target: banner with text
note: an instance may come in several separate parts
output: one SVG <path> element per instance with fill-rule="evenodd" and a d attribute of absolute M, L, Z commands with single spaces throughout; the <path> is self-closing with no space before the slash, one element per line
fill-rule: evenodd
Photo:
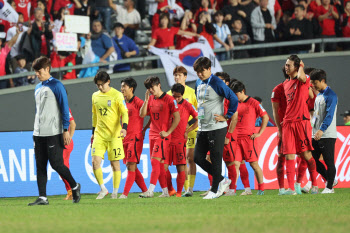
<path fill-rule="evenodd" d="M 55 44 L 57 48 L 57 51 L 67 51 L 76 52 L 78 48 L 77 34 L 75 33 L 56 33 L 55 36 Z"/>

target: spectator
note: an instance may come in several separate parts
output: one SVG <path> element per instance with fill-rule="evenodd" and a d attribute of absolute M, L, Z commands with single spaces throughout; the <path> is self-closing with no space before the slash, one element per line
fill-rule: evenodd
<path fill-rule="evenodd" d="M 14 2 L 16 6 L 15 10 L 20 13 L 22 13 L 24 18 L 24 22 L 25 22 L 29 21 L 30 17 L 31 5 L 31 0 L 15 0 L 12 2 Z"/>
<path fill-rule="evenodd" d="M 197 32 L 197 27 L 193 19 L 193 15 L 191 11 L 186 11 L 181 23 L 180 29 L 184 31 L 187 31 L 195 33 Z M 197 38 L 192 36 L 184 35 L 176 35 L 176 49 L 181 50 L 179 49 L 183 49 L 186 46 L 197 41 Z"/>
<path fill-rule="evenodd" d="M 259 4 L 259 0 L 240 0 L 239 3 L 242 8 L 241 9 L 245 12 L 247 16 L 247 21 L 249 25 L 250 23 L 250 17 L 252 12 Z"/>
<path fill-rule="evenodd" d="M 260 0 L 260 7 L 255 8 L 252 13 L 251 16 L 251 24 L 253 32 L 254 42 L 255 43 L 261 43 L 274 42 L 275 40 L 274 31 L 276 28 L 276 21 L 274 16 L 267 7 L 268 1 L 269 0 Z M 270 48 L 266 49 L 262 48 L 263 49 L 257 49 L 256 52 L 256 56 L 259 57 L 266 55 L 268 56 L 270 55 L 274 55 L 274 50 Z"/>
<path fill-rule="evenodd" d="M 124 25 L 120 23 L 116 23 L 113 28 L 116 36 L 114 37 L 113 38 L 113 42 L 115 50 L 118 56 L 117 55 L 117 60 L 119 60 L 126 59 L 139 54 L 139 50 L 137 46 L 133 40 L 124 34 L 124 29 L 125 31 Z M 123 64 L 119 64 L 115 65 L 113 69 L 114 73 L 124 71 L 129 71 L 131 70 L 130 65 L 130 63 L 125 63 Z"/>
<path fill-rule="evenodd" d="M 295 18 L 290 21 L 287 26 L 287 32 L 286 39 L 287 41 L 294 40 L 312 39 L 313 37 L 313 32 L 312 23 L 304 17 L 305 13 L 305 9 L 303 5 L 297 5 L 295 8 L 294 15 L 295 13 Z M 307 53 L 311 49 L 311 45 L 297 45 L 299 46 L 294 46 L 290 48 L 290 54 L 298 54 Z"/>
<path fill-rule="evenodd" d="M 246 45 L 251 43 L 250 36 L 242 31 L 242 23 L 240 19 L 238 18 L 233 20 L 231 33 L 232 37 L 232 39 L 235 45 Z M 249 54 L 247 50 L 236 50 L 238 51 L 234 51 L 234 59 L 247 58 L 249 57 Z"/>
<path fill-rule="evenodd" d="M 33 75 L 31 76 L 26 76 L 13 79 L 14 85 L 16 87 L 21 86 L 25 86 L 29 84 L 34 84 L 36 79 L 37 78 Z M 17 55 L 15 59 L 16 59 L 18 64 L 14 72 L 15 74 L 20 73 L 26 73 L 29 71 L 25 68 L 26 66 L 26 61 L 25 56 L 21 55 Z"/>
<path fill-rule="evenodd" d="M 62 7 L 62 9 L 61 7 L 56 15 L 56 18 L 54 22 L 54 26 L 53 31 L 56 33 L 64 33 L 65 31 L 64 23 L 65 21 L 65 16 L 70 14 L 68 10 L 67 12 L 65 7 Z"/>
<path fill-rule="evenodd" d="M 49 22 L 44 23 L 42 20 L 43 18 L 43 10 L 40 8 L 36 8 L 34 13 L 35 15 L 35 20 L 32 25 L 32 31 L 30 35 L 31 39 L 31 42 L 35 57 L 36 58 L 40 57 L 42 55 L 49 56 L 50 54 L 50 42 L 53 38 L 52 30 L 54 25 Z"/>
<path fill-rule="evenodd" d="M 309 2 L 309 7 L 308 11 L 313 13 L 315 17 L 317 14 L 317 10 L 320 5 L 321 7 L 321 0 L 311 0 L 310 4 Z"/>
<path fill-rule="evenodd" d="M 215 24 L 213 24 L 213 25 L 216 30 L 216 34 L 219 39 L 219 43 L 216 39 L 214 42 L 214 48 L 220 48 L 225 47 L 226 51 L 228 51 L 234 47 L 231 36 L 230 28 L 226 25 L 228 24 L 223 24 L 223 22 L 224 16 L 222 11 L 218 11 L 214 14 Z M 228 56 L 227 52 L 220 52 L 216 55 L 219 61 L 227 60 Z M 226 42 L 227 40 L 228 44 Z"/>
<path fill-rule="evenodd" d="M 94 7 L 94 2 L 93 4 L 92 0 L 80 0 L 81 8 L 77 9 L 75 9 L 74 14 L 77 15 L 86 16 L 90 16 L 92 8 Z"/>
<path fill-rule="evenodd" d="M 344 13 L 341 18 L 341 23 L 342 33 L 343 37 L 350 37 L 350 1 L 347 1 L 345 4 Z M 349 43 L 344 43 L 343 47 L 344 47 L 345 51 L 346 50 L 350 49 L 350 43 L 348 42 Z"/>
<path fill-rule="evenodd" d="M 109 34 L 111 31 L 111 27 L 110 22 L 112 11 L 109 5 L 109 0 L 95 0 L 95 14 L 96 12 L 98 16 L 97 19 L 101 22 L 103 22 L 103 25 Z"/>
<path fill-rule="evenodd" d="M 76 54 L 75 52 L 71 53 L 63 51 L 58 51 L 60 52 L 53 51 L 51 54 L 50 58 L 51 60 L 51 67 L 53 68 L 57 68 L 67 66 L 71 66 L 75 65 L 76 61 L 75 63 Z M 76 79 L 76 71 L 74 70 L 69 70 L 67 71 L 63 71 L 63 75 L 61 78 L 62 73 L 60 72 L 56 73 L 52 73 L 52 76 L 56 78 L 56 79 L 60 79 L 62 78 L 63 80 L 70 79 Z"/>
<path fill-rule="evenodd" d="M 79 1 L 77 0 L 55 0 L 54 6 L 53 11 L 54 9 L 54 14 L 57 14 L 60 8 L 61 9 L 63 6 L 68 12 L 69 10 L 70 15 L 74 15 L 75 8 L 76 9 L 80 9 L 82 7 Z M 100 1 L 102 0 L 98 0 Z"/>
<path fill-rule="evenodd" d="M 157 13 L 158 1 L 160 0 L 146 0 L 146 1 L 148 5 L 148 11 L 149 19 L 148 17 L 149 22 L 153 22 L 153 16 Z"/>
<path fill-rule="evenodd" d="M 211 15 L 214 14 L 216 10 L 215 9 L 211 4 L 212 3 L 208 0 L 201 0 L 201 4 L 199 8 L 195 12 L 194 18 L 196 22 L 199 22 L 200 18 L 199 20 L 199 15 L 200 15 L 202 11 L 208 12 L 210 16 Z"/>
<path fill-rule="evenodd" d="M 268 4 L 267 8 L 272 12 L 275 17 L 276 21 L 276 25 L 277 24 L 279 23 L 282 16 L 282 10 L 280 5 L 278 1 L 279 0 L 269 0 L 268 3 Z"/>
<path fill-rule="evenodd" d="M 92 25 L 91 44 L 92 49 L 95 54 L 99 57 L 100 57 L 100 62 L 107 63 L 110 59 L 110 55 L 115 51 L 112 42 L 111 38 L 107 35 L 103 33 L 101 21 L 97 20 L 95 20 Z"/>
<path fill-rule="evenodd" d="M 330 0 L 322 0 L 321 3 L 322 3 L 317 9 L 317 15 L 316 15 L 320 23 L 322 30 L 322 34 L 320 35 L 324 38 L 332 38 L 336 37 L 335 28 L 335 21 L 339 19 L 339 15 L 337 10 L 334 6 L 330 4 Z M 327 43 L 325 47 L 326 52 L 327 51 L 335 51 L 336 49 L 336 43 Z"/>
<path fill-rule="evenodd" d="M 305 9 L 304 18 L 308 19 L 312 24 L 312 30 L 313 28 L 312 35 L 313 33 L 313 38 L 319 38 L 321 35 L 322 30 L 319 23 L 318 19 L 314 17 L 315 15 L 316 14 L 311 11 L 310 10 L 309 3 L 308 5 L 307 0 L 299 0 L 299 4 L 304 6 Z"/>
<path fill-rule="evenodd" d="M 228 5 L 224 6 L 223 10 L 222 8 L 222 12 L 223 12 L 225 17 L 225 21 L 230 21 L 234 19 L 239 18 L 243 21 L 246 20 L 247 16 L 247 14 L 241 9 L 243 9 L 241 5 L 239 5 L 239 1 L 237 0 L 228 0 Z"/>
<path fill-rule="evenodd" d="M 135 39 L 135 30 L 137 30 L 138 29 L 141 22 L 141 18 L 139 12 L 134 8 L 135 4 L 134 0 L 124 0 L 124 6 L 113 4 L 112 0 L 109 0 L 109 5 L 117 14 L 117 22 L 121 23 L 124 25 L 125 31 L 125 35 L 133 39 Z"/>
<path fill-rule="evenodd" d="M 343 118 L 345 126 L 350 126 L 350 110 L 348 110 L 344 112 L 345 113 L 340 115 L 344 117 Z"/>
<path fill-rule="evenodd" d="M 2 39 L 4 38 L 0 38 L 0 49 L 1 47 L 0 54 L 0 78 L 6 75 L 5 66 L 6 62 L 6 58 L 11 49 L 11 48 L 16 42 L 20 33 L 18 29 L 15 36 L 13 36 L 11 40 L 5 43 L 5 45 L 3 45 L 4 40 Z M 14 87 L 14 85 L 12 79 L 8 80 L 1 80 L 0 83 L 0 89 L 7 88 L 9 82 L 10 86 L 10 87 Z"/>
<path fill-rule="evenodd" d="M 46 5 L 46 0 L 38 0 L 37 3 L 37 7 L 42 9 L 44 13 L 43 16 L 43 22 L 48 22 L 53 20 L 52 16 L 49 13 L 47 9 L 45 3 Z M 32 22 L 35 18 L 34 15 L 32 15 L 31 18 Z"/>

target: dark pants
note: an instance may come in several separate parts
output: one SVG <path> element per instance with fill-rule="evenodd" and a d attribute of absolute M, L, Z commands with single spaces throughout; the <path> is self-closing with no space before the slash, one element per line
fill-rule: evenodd
<path fill-rule="evenodd" d="M 111 8 L 109 7 L 96 7 L 96 11 L 97 10 L 99 11 L 99 15 L 98 19 L 101 20 L 103 20 L 103 22 L 105 29 L 109 32 L 107 33 L 111 33 L 111 24 L 110 26 L 111 18 L 111 13 L 112 15 Z"/>
<path fill-rule="evenodd" d="M 336 139 L 334 138 L 325 138 L 318 141 L 314 139 L 312 139 L 312 145 L 314 148 L 313 152 L 312 150 L 312 155 L 316 162 L 317 170 L 318 173 L 321 174 L 324 179 L 327 180 L 327 188 L 332 189 L 336 173 L 336 169 L 334 159 L 335 145 Z M 327 166 L 327 170 L 324 165 L 319 161 L 321 154 L 322 154 L 324 160 Z"/>
<path fill-rule="evenodd" d="M 225 138 L 227 130 L 228 129 L 225 128 L 212 131 L 198 131 L 197 136 L 197 142 L 195 147 L 194 158 L 195 163 L 199 165 L 202 169 L 208 173 L 213 176 L 213 181 L 211 191 L 215 193 L 217 192 L 219 183 L 225 178 L 221 175 L 222 169 L 222 160 Z M 211 163 L 206 160 L 206 156 L 208 151 L 210 151 L 210 157 Z"/>
<path fill-rule="evenodd" d="M 63 178 L 68 181 L 69 185 L 73 188 L 76 187 L 76 183 L 69 170 L 64 164 L 63 158 L 63 154 L 64 146 L 62 133 L 58 135 L 45 137 L 34 136 L 36 165 L 37 169 L 37 181 L 39 192 L 39 196 L 42 196 L 46 197 L 47 172 L 47 162 L 49 161 L 52 168 Z"/>

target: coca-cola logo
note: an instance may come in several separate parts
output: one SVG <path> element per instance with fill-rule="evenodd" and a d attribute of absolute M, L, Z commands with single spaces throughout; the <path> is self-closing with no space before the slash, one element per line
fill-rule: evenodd
<path fill-rule="evenodd" d="M 340 182 L 349 182 L 350 180 L 350 157 L 349 153 L 350 149 L 350 133 L 346 138 L 339 132 L 337 132 L 337 141 L 343 142 L 342 143 L 338 153 L 334 156 L 336 156 L 335 161 L 335 165 L 337 169 L 336 178 Z M 337 145 L 336 147 L 336 153 L 337 151 Z"/>

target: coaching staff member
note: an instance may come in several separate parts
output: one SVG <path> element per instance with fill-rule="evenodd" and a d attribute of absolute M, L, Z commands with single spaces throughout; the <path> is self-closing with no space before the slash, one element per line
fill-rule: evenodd
<path fill-rule="evenodd" d="M 69 145 L 72 140 L 68 131 L 69 124 L 69 109 L 66 91 L 62 83 L 50 76 L 51 62 L 49 58 L 42 56 L 35 60 L 32 66 L 37 76 L 41 82 L 35 87 L 35 94 L 36 110 L 33 135 L 37 172 L 37 181 L 39 192 L 39 198 L 34 202 L 29 204 L 29 206 L 40 205 L 48 205 L 49 203 L 46 194 L 47 172 L 47 162 L 49 161 L 52 168 L 63 178 L 68 181 L 69 185 L 72 187 L 73 203 L 78 203 L 80 200 L 80 184 L 75 181 L 71 174 L 69 169 L 64 165 L 63 156 L 63 152 L 65 145 Z"/>
<path fill-rule="evenodd" d="M 222 167 L 222 160 L 224 144 L 228 144 L 237 121 L 232 121 L 232 122 L 227 133 L 227 121 L 220 122 L 216 120 L 216 117 L 224 115 L 224 107 L 223 103 L 225 98 L 230 101 L 229 107 L 224 119 L 229 120 L 236 113 L 238 102 L 237 96 L 226 85 L 221 79 L 211 73 L 211 61 L 205 57 L 200 57 L 195 62 L 193 66 L 199 78 L 196 83 L 195 91 L 197 96 L 199 125 L 194 156 L 195 163 L 199 165 L 205 171 L 213 176 L 213 181 L 211 191 L 202 199 L 213 199 L 221 196 L 225 190 L 230 185 L 231 180 L 225 178 L 221 175 Z M 211 163 L 206 160 L 207 151 L 210 151 L 210 157 Z"/>
<path fill-rule="evenodd" d="M 334 193 L 333 185 L 336 173 L 336 169 L 334 161 L 335 143 L 337 138 L 336 121 L 336 115 L 338 98 L 335 93 L 327 84 L 326 72 L 324 70 L 316 69 L 310 73 L 311 82 L 315 88 L 319 93 L 316 98 L 314 106 L 314 113 L 312 121 L 313 128 L 312 133 L 313 137 L 312 142 L 313 149 L 312 154 L 316 162 L 317 170 L 327 181 L 327 187 L 321 192 L 324 194 Z M 319 160 L 321 153 L 327 166 L 327 170 L 325 167 Z"/>

